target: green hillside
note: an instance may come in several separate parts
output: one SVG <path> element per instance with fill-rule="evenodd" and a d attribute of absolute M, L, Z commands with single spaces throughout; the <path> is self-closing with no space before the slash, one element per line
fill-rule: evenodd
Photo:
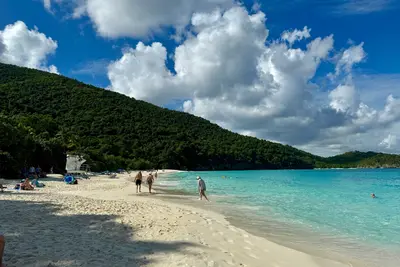
<path fill-rule="evenodd" d="M 326 158 L 321 162 L 317 164 L 321 167 L 334 167 L 349 168 L 353 167 L 362 168 L 400 168 L 400 155 L 379 153 L 370 151 L 368 152 L 352 151 L 354 152 L 349 152 L 339 155 L 331 157 Z"/>
<path fill-rule="evenodd" d="M 304 169 L 334 166 L 340 163 L 342 158 L 322 158 L 291 147 L 233 133 L 203 119 L 186 113 L 166 109 L 113 92 L 87 85 L 72 79 L 40 71 L 8 65 L 0 64 L 0 129 L 3 135 L 0 139 L 0 173 L 6 174 L 15 173 L 17 169 L 25 165 L 39 165 L 44 169 L 52 167 L 62 171 L 65 164 L 65 155 L 66 151 L 82 154 L 90 161 L 93 170 L 113 170 L 119 168 L 141 169 L 148 168 L 173 168 L 186 170 L 261 169 Z M 378 163 L 396 162 L 398 156 L 380 156 Z M 346 158 L 343 163 L 354 166 L 361 162 Z M 371 157 L 360 161 L 367 164 Z"/>

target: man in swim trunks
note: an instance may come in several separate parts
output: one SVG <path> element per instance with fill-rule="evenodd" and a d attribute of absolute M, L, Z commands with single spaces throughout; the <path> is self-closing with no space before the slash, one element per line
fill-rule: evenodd
<path fill-rule="evenodd" d="M 205 194 L 206 189 L 206 185 L 203 179 L 199 176 L 197 176 L 198 186 L 198 187 L 200 198 L 199 200 L 203 200 L 202 199 L 204 195 L 204 198 L 208 201 L 209 201 L 206 195 Z"/>
<path fill-rule="evenodd" d="M 152 192 L 151 192 L 153 181 L 154 183 L 154 178 L 152 174 L 150 173 L 147 178 L 147 182 L 149 190 L 150 195 Z"/>
<path fill-rule="evenodd" d="M 142 175 L 141 171 L 140 170 L 139 173 L 136 175 L 135 179 L 136 189 L 136 193 L 141 192 Z"/>

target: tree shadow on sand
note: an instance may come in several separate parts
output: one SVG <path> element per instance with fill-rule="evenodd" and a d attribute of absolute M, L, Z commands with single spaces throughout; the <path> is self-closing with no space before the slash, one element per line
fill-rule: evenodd
<path fill-rule="evenodd" d="M 60 210 L 59 206 L 46 202 L 31 202 L 0 200 L 0 230 L 4 233 L 6 238 L 5 261 L 8 267 L 18 267 L 25 266 L 29 267 L 82 266 L 145 266 L 155 262 L 157 257 L 148 257 L 154 254 L 154 256 L 175 253 L 189 254 L 186 248 L 196 246 L 192 243 L 184 242 L 170 242 L 138 241 L 134 240 L 134 229 L 127 225 L 114 221 L 119 217 L 114 215 L 63 215 L 57 214 Z"/>

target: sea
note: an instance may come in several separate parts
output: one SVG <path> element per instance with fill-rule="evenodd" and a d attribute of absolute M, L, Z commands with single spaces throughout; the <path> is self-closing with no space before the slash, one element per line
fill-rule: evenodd
<path fill-rule="evenodd" d="M 231 223 L 256 235 L 263 236 L 274 242 L 320 257 L 328 258 L 344 262 L 350 266 L 381 267 L 400 267 L 400 169 L 330 169 L 328 170 L 290 170 L 183 172 L 160 177 L 159 183 L 166 189 L 186 195 L 186 202 L 198 203 L 196 176 L 201 176 L 207 184 L 207 194 L 212 202 L 204 205 L 224 214 Z M 373 192 L 377 198 L 370 197 Z"/>

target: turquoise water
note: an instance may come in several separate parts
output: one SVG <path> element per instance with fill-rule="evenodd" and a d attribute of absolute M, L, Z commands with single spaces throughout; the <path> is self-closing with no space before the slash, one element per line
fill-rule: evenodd
<path fill-rule="evenodd" d="M 333 257 L 339 255 L 369 262 L 373 266 L 400 266 L 400 261 L 397 255 L 400 255 L 400 170 L 366 170 L 329 170 L 245 171 L 201 172 L 185 172 L 172 175 L 162 182 L 186 192 L 194 197 L 196 193 L 196 176 L 200 175 L 206 181 L 209 198 L 227 213 L 232 220 L 242 225 L 245 224 L 254 231 L 271 236 L 276 236 L 279 241 L 292 243 L 296 248 L 305 248 L 318 247 L 320 251 Z M 372 199 L 370 193 L 375 193 L 378 198 Z"/>

